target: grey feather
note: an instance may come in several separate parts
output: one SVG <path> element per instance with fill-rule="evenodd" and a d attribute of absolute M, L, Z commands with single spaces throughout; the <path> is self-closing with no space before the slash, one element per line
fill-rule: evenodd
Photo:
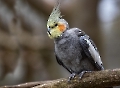
<path fill-rule="evenodd" d="M 59 65 L 61 65 L 68 71 L 72 74 L 72 71 L 65 66 L 62 62 L 57 56 L 55 53 L 56 59 Z"/>
<path fill-rule="evenodd" d="M 99 70 L 103 70 L 104 69 L 103 66 L 99 53 L 96 46 L 93 41 L 88 37 L 90 36 L 85 35 L 83 36 L 81 36 L 80 39 L 80 43 L 85 53 L 88 57 L 90 60 L 91 62 L 92 60 L 93 64 L 97 65 L 96 66 Z"/>
<path fill-rule="evenodd" d="M 96 66 L 98 65 L 93 64 L 90 60 L 90 58 L 93 62 L 94 60 L 94 64 L 96 61 L 97 63 L 96 58 L 92 58 L 92 56 L 90 52 L 88 52 L 88 51 L 89 47 L 87 43 L 87 41 L 84 45 L 85 48 L 86 47 L 87 52 L 86 54 L 86 52 L 85 51 L 83 47 L 83 45 L 81 45 L 80 37 L 81 39 L 81 37 L 86 35 L 87 36 L 84 32 L 77 28 L 74 28 L 67 30 L 63 33 L 61 34 L 63 35 L 55 39 L 55 52 L 60 61 L 64 64 L 66 68 L 72 71 L 77 74 L 79 74 L 83 71 L 89 71 L 102 70 Z M 87 55 L 87 53 L 88 53 L 89 55 Z M 91 55 L 91 59 L 90 57 Z M 98 61 L 100 61 L 99 59 Z"/>

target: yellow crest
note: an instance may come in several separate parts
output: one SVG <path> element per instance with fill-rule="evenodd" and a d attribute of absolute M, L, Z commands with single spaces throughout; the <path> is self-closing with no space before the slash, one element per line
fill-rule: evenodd
<path fill-rule="evenodd" d="M 52 12 L 50 16 L 49 17 L 47 24 L 47 26 L 52 26 L 53 24 L 58 22 L 61 16 L 60 8 L 60 4 L 59 0 L 58 1 L 54 7 Z"/>

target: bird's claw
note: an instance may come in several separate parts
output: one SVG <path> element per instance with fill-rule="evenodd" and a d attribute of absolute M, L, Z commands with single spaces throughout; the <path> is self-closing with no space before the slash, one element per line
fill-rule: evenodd
<path fill-rule="evenodd" d="M 79 75 L 79 79 L 81 79 L 85 73 L 90 72 L 92 71 L 82 71 Z"/>
<path fill-rule="evenodd" d="M 76 74 L 74 73 L 72 73 L 69 77 L 68 82 L 70 82 L 74 77 L 75 79 Z"/>

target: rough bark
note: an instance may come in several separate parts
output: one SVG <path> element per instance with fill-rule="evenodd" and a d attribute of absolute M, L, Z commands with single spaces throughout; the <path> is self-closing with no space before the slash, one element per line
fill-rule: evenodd
<path fill-rule="evenodd" d="M 111 70 L 97 71 L 94 72 L 88 73 L 85 74 L 81 80 L 79 80 L 79 77 L 75 77 L 75 79 L 71 80 L 69 84 L 67 80 L 67 78 L 63 78 L 55 80 L 45 81 L 35 82 L 31 82 L 17 85 L 9 86 L 4 86 L 4 87 L 5 88 L 16 88 L 14 87 L 21 88 L 29 87 L 36 88 L 101 88 L 115 86 L 119 86 L 120 84 L 120 69 L 115 69 Z M 3 88 L 3 87 L 1 87 L 0 88 Z"/>

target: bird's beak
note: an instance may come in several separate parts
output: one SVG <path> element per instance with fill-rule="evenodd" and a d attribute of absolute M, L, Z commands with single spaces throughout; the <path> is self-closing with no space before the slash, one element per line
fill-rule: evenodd
<path fill-rule="evenodd" d="M 49 35 L 51 35 L 50 31 L 47 31 Z"/>
<path fill-rule="evenodd" d="M 48 28 L 48 31 L 47 31 L 49 35 L 51 35 L 50 30 L 50 28 Z"/>

